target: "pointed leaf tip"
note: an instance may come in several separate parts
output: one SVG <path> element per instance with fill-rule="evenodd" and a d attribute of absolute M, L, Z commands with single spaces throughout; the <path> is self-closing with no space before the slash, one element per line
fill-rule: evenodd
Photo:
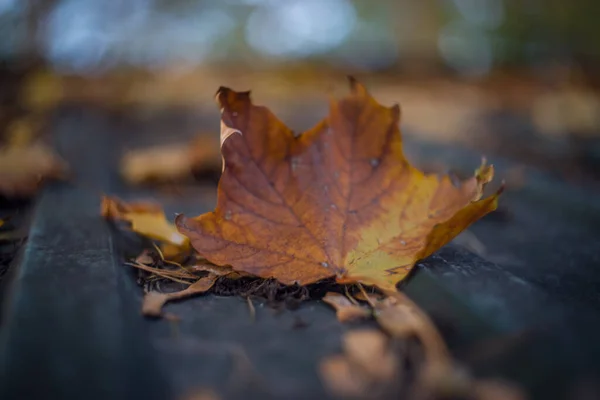
<path fill-rule="evenodd" d="M 227 87 L 221 86 L 217 91 L 215 95 L 215 99 L 219 107 L 223 111 L 238 111 L 237 108 L 240 108 L 241 104 L 251 103 L 250 96 L 251 91 L 237 92 Z"/>
<path fill-rule="evenodd" d="M 355 77 L 351 75 L 348 75 L 347 78 L 348 81 L 350 86 L 351 90 L 355 90 L 354 89 L 359 83 Z"/>

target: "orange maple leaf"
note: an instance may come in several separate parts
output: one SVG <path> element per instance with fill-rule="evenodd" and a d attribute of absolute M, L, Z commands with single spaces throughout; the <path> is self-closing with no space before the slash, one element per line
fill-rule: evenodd
<path fill-rule="evenodd" d="M 308 284 L 334 275 L 339 283 L 359 282 L 390 290 L 409 273 L 416 261 L 427 256 L 445 244 L 473 222 L 496 208 L 499 192 L 481 201 L 483 186 L 493 178 L 493 167 L 483 164 L 473 177 L 456 186 L 448 176 L 427 175 L 412 166 L 403 155 L 401 135 L 399 128 L 400 110 L 398 106 L 385 107 L 376 102 L 362 85 L 350 78 L 351 93 L 343 99 L 331 101 L 329 116 L 308 131 L 297 136 L 265 107 L 252 104 L 249 92 L 236 92 L 227 88 L 219 88 L 217 99 L 222 111 L 222 150 L 224 169 L 219 183 L 217 207 L 214 211 L 192 218 L 179 215 L 176 224 L 181 233 L 189 237 L 194 248 L 209 261 L 266 278 L 273 277 L 285 284 Z"/>

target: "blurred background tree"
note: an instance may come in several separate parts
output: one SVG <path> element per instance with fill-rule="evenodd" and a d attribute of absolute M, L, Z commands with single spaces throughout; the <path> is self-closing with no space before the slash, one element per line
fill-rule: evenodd
<path fill-rule="evenodd" d="M 537 68 L 551 63 L 594 68 L 600 57 L 600 27 L 594 22 L 600 6 L 592 0 L 561 1 L 557 0 L 381 0 L 374 2 L 363 0 L 168 0 L 93 1 L 87 0 L 0 0 L 1 55 L 3 61 L 26 57 L 42 57 L 60 72 L 86 74 L 127 66 L 155 68 L 175 62 L 193 65 L 222 62 L 239 62 L 253 66 L 257 63 L 274 64 L 302 60 L 325 62 L 335 66 L 378 71 L 419 63 L 440 64 L 461 74 L 482 76 L 498 68 Z"/>
<path fill-rule="evenodd" d="M 551 167 L 558 161 L 594 172 L 600 164 L 600 102 L 598 94 L 600 63 L 600 27 L 595 20 L 600 11 L 600 2 L 585 0 L 331 0 L 0 0 L 0 48 L 2 96 L 0 130 L 9 131 L 13 120 L 32 113 L 38 122 L 53 105 L 67 101 L 115 106 L 196 107 L 212 100 L 211 93 L 222 84 L 261 93 L 264 99 L 283 96 L 292 104 L 318 105 L 327 84 L 340 82 L 339 75 L 350 73 L 362 78 L 383 101 L 402 101 L 407 127 L 432 140 L 458 141 L 481 150 L 495 152 L 530 163 Z"/>

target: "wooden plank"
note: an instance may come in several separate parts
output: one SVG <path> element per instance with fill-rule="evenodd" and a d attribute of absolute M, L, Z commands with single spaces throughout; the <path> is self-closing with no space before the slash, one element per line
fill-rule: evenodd
<path fill-rule="evenodd" d="M 5 306 L 6 310 L 1 339 L 1 399 L 45 398 L 78 399 L 165 398 L 166 385 L 158 376 L 158 370 L 137 309 L 128 299 L 136 289 L 116 266 L 108 227 L 98 214 L 100 198 L 97 193 L 69 184 L 53 184 L 45 190 L 38 202 L 24 256 L 18 268 Z M 79 182 L 93 182 L 99 189 L 109 184 L 108 176 L 102 167 L 110 155 L 110 129 L 105 120 L 94 115 L 74 113 L 57 122 L 60 133 L 58 148 L 75 169 Z"/>
<path fill-rule="evenodd" d="M 48 186 L 37 205 L 29 241 L 11 288 L 0 338 L 2 384 L 0 398 L 171 398 L 199 386 L 215 386 L 228 398 L 301 397 L 326 398 L 315 368 L 320 358 L 339 351 L 341 333 L 349 327 L 338 324 L 329 308 L 320 302 L 307 304 L 294 312 L 275 313 L 257 303 L 257 321 L 251 322 L 245 299 L 204 296 L 168 306 L 168 310 L 183 317 L 179 325 L 143 319 L 139 314 L 141 293 L 130 270 L 121 266 L 123 252 L 118 238 L 97 214 L 101 192 L 136 195 L 116 180 L 115 167 L 123 136 L 145 128 L 86 110 L 71 110 L 56 121 L 58 149 L 73 166 L 77 176 L 75 183 Z M 404 289 L 433 317 L 457 356 L 481 374 L 507 376 L 518 380 L 543 399 L 568 389 L 569 379 L 598 367 L 597 336 L 600 332 L 594 312 L 599 303 L 587 302 L 594 279 L 586 286 L 581 274 L 577 285 L 555 297 L 549 276 L 570 276 L 571 271 L 558 264 L 538 265 L 552 258 L 529 254 L 522 249 L 529 243 L 510 239 L 522 230 L 521 239 L 539 234 L 534 229 L 552 208 L 534 207 L 541 194 L 510 197 L 518 212 L 531 212 L 531 221 L 522 216 L 504 225 L 483 221 L 474 230 L 511 256 L 520 256 L 522 264 L 495 263 L 451 245 L 424 261 Z M 561 219 L 562 228 L 553 237 L 563 240 L 564 245 L 585 248 L 581 260 L 586 263 L 595 260 L 588 251 L 594 240 L 585 239 L 586 227 L 574 231 Z M 192 211 L 195 200 L 169 204 L 170 211 L 203 212 L 211 207 L 204 197 Z M 232 366 L 239 366 L 241 348 L 260 378 L 249 372 L 232 372 Z M 546 272 L 543 279 L 530 271 Z M 558 206 L 569 202 L 558 199 Z M 533 203 L 521 199 L 536 198 Z"/>

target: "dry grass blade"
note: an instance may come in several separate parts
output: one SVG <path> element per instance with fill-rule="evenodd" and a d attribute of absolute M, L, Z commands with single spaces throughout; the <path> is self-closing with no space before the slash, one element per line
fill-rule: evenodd
<path fill-rule="evenodd" d="M 188 268 L 194 271 L 199 272 L 208 272 L 215 275 L 220 276 L 230 275 L 233 271 L 230 267 L 218 266 L 214 264 L 206 262 L 201 264 L 196 264 Z"/>
<path fill-rule="evenodd" d="M 190 284 L 190 282 L 185 280 L 195 280 L 198 278 L 197 276 L 187 272 L 184 270 L 170 270 L 157 268 L 148 266 L 140 263 L 132 262 L 128 262 L 124 265 L 128 265 L 151 273 L 158 276 L 177 282 L 185 284 Z"/>
<path fill-rule="evenodd" d="M 254 322 L 256 319 L 256 310 L 252 301 L 250 297 L 246 297 L 247 302 L 251 319 Z"/>

